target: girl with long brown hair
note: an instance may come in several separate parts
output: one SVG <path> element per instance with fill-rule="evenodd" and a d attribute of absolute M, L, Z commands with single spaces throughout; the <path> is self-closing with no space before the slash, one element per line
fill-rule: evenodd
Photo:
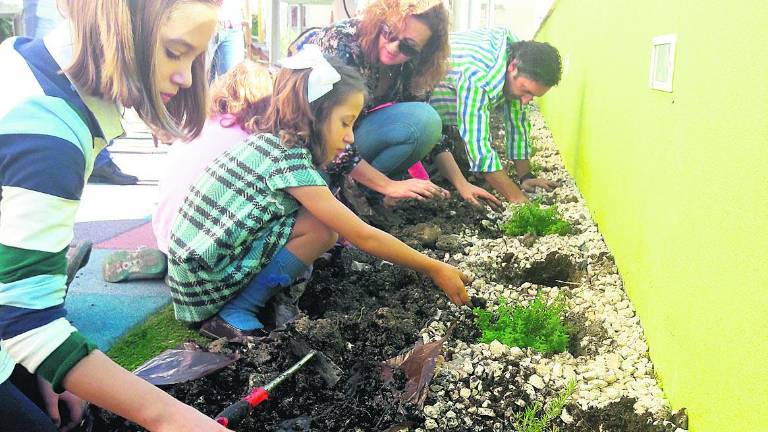
<path fill-rule="evenodd" d="M 367 225 L 333 196 L 320 172 L 348 145 L 355 141 L 353 127 L 363 105 L 365 93 L 362 79 L 357 71 L 333 58 L 324 58 L 317 46 L 309 45 L 295 56 L 286 59 L 276 77 L 270 106 L 259 123 L 259 133 L 238 144 L 213 161 L 191 188 L 174 221 L 170 237 L 167 278 L 177 318 L 190 323 L 203 322 L 200 333 L 213 338 L 232 338 L 263 333 L 263 325 L 256 315 L 271 297 L 289 285 L 342 235 L 362 250 L 386 260 L 428 274 L 455 304 L 465 304 L 468 300 L 464 285 L 466 278 L 457 268 L 417 252 L 387 233 Z"/>
<path fill-rule="evenodd" d="M 218 0 L 67 0 L 61 6 L 70 21 L 44 39 L 11 38 L 0 45 L 0 95 L 0 262 L 0 430 L 56 431 L 61 421 L 58 410 L 59 398 L 69 407 L 71 423 L 61 426 L 64 431 L 77 426 L 82 412 L 82 398 L 154 431 L 225 431 L 222 426 L 115 364 L 67 320 L 64 304 L 66 293 L 66 250 L 73 237 L 74 219 L 85 182 L 92 171 L 94 155 L 112 139 L 123 134 L 120 122 L 121 107 L 132 107 L 153 130 L 189 140 L 201 132 L 206 114 L 205 51 L 216 24 Z M 8 380 L 16 362 L 37 376 L 50 419 Z"/>

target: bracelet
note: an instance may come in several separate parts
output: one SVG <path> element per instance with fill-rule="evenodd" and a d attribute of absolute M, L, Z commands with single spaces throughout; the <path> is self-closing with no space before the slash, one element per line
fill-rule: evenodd
<path fill-rule="evenodd" d="M 534 174 L 533 175 L 530 171 L 519 177 L 519 181 L 521 184 L 525 181 L 530 179 L 534 179 L 536 178 Z"/>

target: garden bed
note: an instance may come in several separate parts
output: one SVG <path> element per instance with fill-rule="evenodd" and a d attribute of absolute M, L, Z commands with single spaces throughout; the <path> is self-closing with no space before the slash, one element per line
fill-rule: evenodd
<path fill-rule="evenodd" d="M 281 385 L 238 430 L 310 431 L 514 431 L 516 417 L 537 402 L 547 403 L 561 394 L 571 380 L 576 386 L 563 411 L 551 422 L 563 431 L 620 431 L 679 432 L 687 426 L 684 416 L 672 416 L 655 377 L 640 323 L 624 290 L 611 255 L 592 220 L 575 185 L 565 171 L 541 117 L 534 112 L 535 163 L 541 168 L 541 176 L 561 183 L 555 191 L 535 194 L 546 204 L 555 204 L 573 228 L 570 235 L 506 237 L 500 224 L 510 216 L 511 207 L 502 214 L 479 212 L 454 197 L 449 201 L 402 206 L 388 231 L 431 256 L 452 263 L 474 277 L 467 289 L 476 305 L 494 310 L 502 297 L 512 304 L 529 304 L 538 294 L 550 302 L 559 297 L 565 300 L 564 320 L 570 329 L 571 340 L 566 353 L 544 355 L 529 349 L 477 342 L 480 333 L 470 308 L 452 306 L 427 277 L 368 256 L 352 248 L 342 249 L 326 266 L 318 266 L 299 303 L 304 315 L 285 330 L 243 345 L 214 343 L 213 350 L 241 353 L 241 359 L 225 369 L 202 379 L 166 388 L 170 394 L 212 416 L 245 395 L 249 388 L 268 382 L 300 358 L 293 343 L 298 340 L 321 352 L 339 368 L 339 381 L 331 387 L 311 365 Z M 433 378 L 425 388 L 423 404 L 402 401 L 408 376 L 397 368 L 391 376 L 382 373 L 381 363 L 413 347 L 415 343 L 427 343 L 444 339 Z M 139 430 L 121 419 L 100 412 L 93 430 Z"/>

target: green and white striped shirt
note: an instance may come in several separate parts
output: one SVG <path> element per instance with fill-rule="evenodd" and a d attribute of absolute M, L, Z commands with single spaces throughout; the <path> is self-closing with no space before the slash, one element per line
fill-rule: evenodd
<path fill-rule="evenodd" d="M 456 126 L 465 144 L 471 172 L 493 172 L 503 169 L 501 160 L 491 144 L 490 120 L 492 111 L 501 110 L 505 124 L 507 157 L 512 160 L 528 159 L 530 151 L 529 141 L 530 127 L 527 106 L 522 105 L 519 100 L 506 100 L 503 93 L 508 56 L 507 45 L 518 40 L 509 30 L 502 28 L 491 28 L 462 32 L 452 33 L 450 37 L 451 54 L 449 60 L 451 69 L 444 80 L 436 86 L 431 96 L 430 103 L 440 115 L 444 126 Z"/>

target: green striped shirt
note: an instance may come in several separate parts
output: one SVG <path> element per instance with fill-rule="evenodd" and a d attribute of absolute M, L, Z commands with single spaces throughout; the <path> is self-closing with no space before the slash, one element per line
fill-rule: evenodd
<path fill-rule="evenodd" d="M 503 169 L 498 153 L 492 147 L 490 121 L 491 113 L 498 110 L 502 114 L 505 124 L 507 157 L 512 160 L 528 159 L 530 151 L 529 141 L 530 125 L 527 109 L 519 100 L 506 100 L 503 93 L 508 57 L 507 45 L 518 40 L 511 32 L 503 28 L 492 28 L 453 33 L 450 37 L 451 54 L 449 60 L 451 69 L 444 80 L 436 86 L 431 96 L 430 103 L 440 115 L 444 126 L 456 126 L 465 144 L 471 172 L 493 172 Z"/>

